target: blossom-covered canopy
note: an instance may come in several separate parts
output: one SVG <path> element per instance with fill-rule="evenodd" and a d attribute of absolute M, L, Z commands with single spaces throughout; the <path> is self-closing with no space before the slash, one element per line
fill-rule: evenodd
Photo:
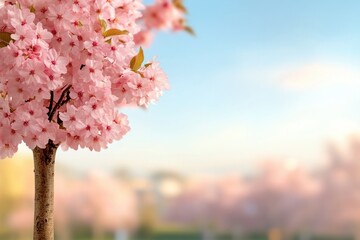
<path fill-rule="evenodd" d="M 99 151 L 113 141 L 122 138 L 129 130 L 127 117 L 120 112 L 121 107 L 128 105 L 146 107 L 152 102 L 157 100 L 164 90 L 169 88 L 167 77 L 154 59 L 143 65 L 144 57 L 142 47 L 137 51 L 137 44 L 144 43 L 151 29 L 186 29 L 183 18 L 184 10 L 180 1 L 157 0 L 154 5 L 145 8 L 139 0 L 58 0 L 52 1 L 30 0 L 9 0 L 0 9 L 0 158 L 11 156 L 16 152 L 19 144 L 24 141 L 31 150 L 36 147 L 45 148 L 49 141 L 67 148 L 78 149 L 78 147 Z"/>

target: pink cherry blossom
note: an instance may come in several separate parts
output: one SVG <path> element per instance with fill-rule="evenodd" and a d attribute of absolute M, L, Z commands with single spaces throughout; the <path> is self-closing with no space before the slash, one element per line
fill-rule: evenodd
<path fill-rule="evenodd" d="M 18 27 L 16 32 L 15 33 L 11 35 L 11 37 L 15 42 L 16 45 L 21 49 L 25 49 L 31 46 L 33 39 L 35 39 L 35 33 L 31 27 L 27 25 L 23 25 L 25 26 Z"/>
<path fill-rule="evenodd" d="M 115 18 L 115 9 L 108 1 L 104 0 L 96 0 L 94 5 L 95 11 L 101 19 L 107 19 L 111 20 Z"/>
<path fill-rule="evenodd" d="M 45 29 L 43 29 L 42 23 L 38 23 L 36 26 L 36 34 L 35 32 L 36 37 L 35 44 L 38 44 L 41 48 L 45 49 L 48 48 L 48 43 L 53 36 L 50 32 Z"/>
<path fill-rule="evenodd" d="M 83 122 L 84 118 L 83 114 L 79 113 L 79 111 L 75 106 L 68 104 L 67 107 L 66 111 L 62 112 L 59 113 L 60 118 L 63 122 L 63 126 L 68 129 L 70 130 L 74 130 L 81 129 L 85 127 L 85 125 Z"/>
<path fill-rule="evenodd" d="M 11 25 L 15 28 L 29 26 L 33 25 L 33 23 L 35 16 L 34 14 L 30 12 L 30 10 L 25 8 L 24 10 L 17 9 L 14 11 L 9 11 L 9 15 L 13 17 L 10 20 Z M 13 15 L 17 15 L 16 17 Z"/>
<path fill-rule="evenodd" d="M 69 60 L 64 57 L 58 55 L 57 51 L 55 49 L 51 49 L 48 53 L 44 60 L 44 62 L 45 66 L 54 71 L 55 73 L 64 74 L 67 72 L 66 66 L 69 61 Z"/>
<path fill-rule="evenodd" d="M 23 62 L 22 69 L 18 70 L 20 75 L 25 79 L 25 83 L 31 85 L 35 83 L 40 84 L 44 83 L 46 76 L 44 72 L 45 68 L 44 64 L 42 62 L 34 60 L 29 59 Z"/>

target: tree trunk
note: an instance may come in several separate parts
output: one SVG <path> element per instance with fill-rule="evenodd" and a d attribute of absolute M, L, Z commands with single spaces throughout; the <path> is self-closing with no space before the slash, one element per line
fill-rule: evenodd
<path fill-rule="evenodd" d="M 33 150 L 34 163 L 35 185 L 35 202 L 34 221 L 34 225 L 33 240 L 54 240 L 54 219 L 53 215 L 54 211 L 54 175 L 55 157 L 58 146 L 50 140 L 45 149 L 41 149 L 37 147 Z"/>

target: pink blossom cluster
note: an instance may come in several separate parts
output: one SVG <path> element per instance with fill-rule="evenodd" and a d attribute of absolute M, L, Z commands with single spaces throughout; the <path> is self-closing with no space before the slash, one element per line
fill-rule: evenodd
<path fill-rule="evenodd" d="M 156 101 L 163 91 L 169 88 L 167 77 L 154 59 L 143 66 L 144 59 L 142 49 L 136 50 L 134 35 L 140 31 L 140 25 L 135 22 L 142 17 L 141 10 L 145 9 L 140 0 L 58 0 L 52 1 L 30 0 L 8 0 L 0 9 L 0 97 L 0 158 L 12 156 L 17 150 L 19 144 L 24 141 L 30 149 L 37 147 L 44 148 L 49 141 L 67 148 L 78 149 L 78 147 L 99 151 L 113 141 L 121 139 L 129 130 L 127 117 L 118 111 L 125 105 L 147 107 L 151 102 Z"/>
<path fill-rule="evenodd" d="M 152 42 L 153 38 L 153 29 L 158 30 L 170 30 L 175 31 L 184 30 L 190 32 L 192 32 L 191 28 L 187 26 L 185 18 L 187 10 L 183 4 L 182 0 L 156 0 L 156 2 L 152 5 L 147 6 L 144 12 L 142 20 L 143 22 L 143 27 L 141 31 L 135 35 L 135 40 L 136 44 L 148 46 Z"/>

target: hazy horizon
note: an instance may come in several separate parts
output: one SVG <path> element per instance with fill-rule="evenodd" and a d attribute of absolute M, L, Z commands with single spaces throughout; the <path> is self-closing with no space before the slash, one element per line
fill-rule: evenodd
<path fill-rule="evenodd" d="M 252 172 L 263 159 L 275 157 L 297 161 L 309 169 L 321 166 L 325 157 L 327 144 L 332 141 L 341 142 L 349 136 L 360 132 L 360 112 L 356 111 L 360 98 L 357 90 L 360 85 L 360 72 L 358 68 L 360 61 L 360 35 L 357 22 L 360 2 L 356 1 L 295 1 L 228 1 L 220 3 L 213 0 L 206 3 L 195 1 L 185 1 L 190 13 L 189 22 L 198 35 L 194 38 L 184 33 L 160 33 L 155 40 L 153 46 L 145 51 L 146 58 L 151 58 L 155 53 L 170 78 L 171 90 L 165 93 L 158 103 L 147 110 L 126 109 L 132 129 L 121 141 L 111 144 L 108 150 L 96 153 L 87 150 L 58 152 L 58 162 L 76 169 L 126 167 L 145 174 L 155 169 L 174 169 L 186 173 L 225 174 L 238 171 L 243 173 Z M 21 150 L 22 153 L 32 154 L 29 150 Z"/>

